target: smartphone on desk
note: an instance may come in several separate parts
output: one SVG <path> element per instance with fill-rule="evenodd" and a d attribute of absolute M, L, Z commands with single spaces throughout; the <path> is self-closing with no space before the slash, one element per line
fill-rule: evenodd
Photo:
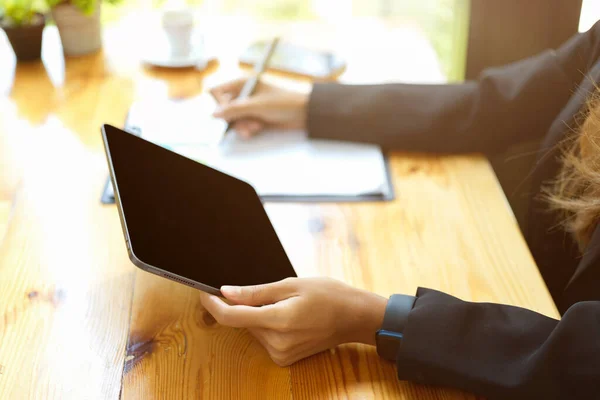
<path fill-rule="evenodd" d="M 270 60 L 267 70 L 308 77 L 317 80 L 333 80 L 343 73 L 346 67 L 345 61 L 341 58 L 333 53 L 308 49 L 308 48 L 284 42 L 280 42 Z M 243 53 L 239 60 L 240 64 L 245 67 L 253 67 L 264 52 L 265 48 L 269 43 L 266 41 L 261 41 L 253 44 Z"/>

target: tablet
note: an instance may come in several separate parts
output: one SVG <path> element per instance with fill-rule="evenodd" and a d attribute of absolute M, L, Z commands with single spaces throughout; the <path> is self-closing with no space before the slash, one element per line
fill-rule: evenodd
<path fill-rule="evenodd" d="M 103 125 L 102 132 L 106 154 L 129 257 L 134 264 L 143 270 L 219 296 L 221 285 L 253 285 L 273 282 L 296 275 L 256 192 L 249 184 L 110 125 Z"/>

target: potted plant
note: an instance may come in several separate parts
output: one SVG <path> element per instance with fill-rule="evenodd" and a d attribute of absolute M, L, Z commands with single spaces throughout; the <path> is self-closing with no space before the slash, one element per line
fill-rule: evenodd
<path fill-rule="evenodd" d="M 47 0 L 48 4 L 51 8 L 52 17 L 58 28 L 60 35 L 64 54 L 68 56 L 75 56 L 87 54 L 98 51 L 102 46 L 100 19 L 100 8 L 102 0 Z M 103 0 L 113 4 L 119 2 L 119 0 Z"/>
<path fill-rule="evenodd" d="M 3 0 L 0 4 L 0 26 L 5 32 L 14 51 L 18 61 L 26 61 L 39 59 L 41 55 L 42 35 L 45 24 L 45 16 L 39 11 L 43 9 L 36 0 Z"/>

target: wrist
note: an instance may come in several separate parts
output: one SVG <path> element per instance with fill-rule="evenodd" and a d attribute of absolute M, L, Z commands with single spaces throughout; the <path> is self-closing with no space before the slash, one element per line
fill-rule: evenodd
<path fill-rule="evenodd" d="M 376 345 L 376 333 L 382 326 L 388 299 L 370 292 L 361 291 L 361 295 L 356 297 L 356 322 L 352 340 L 350 341 L 371 345 Z"/>
<path fill-rule="evenodd" d="M 305 130 L 307 125 L 308 113 L 308 105 L 310 97 L 310 92 L 306 93 L 307 92 L 296 92 L 294 101 L 297 114 L 295 124 L 295 128 Z"/>

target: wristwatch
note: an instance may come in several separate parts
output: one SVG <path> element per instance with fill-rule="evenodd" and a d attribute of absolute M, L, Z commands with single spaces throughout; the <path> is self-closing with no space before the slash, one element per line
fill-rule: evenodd
<path fill-rule="evenodd" d="M 390 297 L 387 304 L 382 327 L 376 334 L 376 342 L 377 352 L 379 356 L 388 360 L 396 361 L 399 350 L 402 343 L 404 330 L 409 314 L 415 303 L 416 297 L 407 295 L 395 294 Z"/>

